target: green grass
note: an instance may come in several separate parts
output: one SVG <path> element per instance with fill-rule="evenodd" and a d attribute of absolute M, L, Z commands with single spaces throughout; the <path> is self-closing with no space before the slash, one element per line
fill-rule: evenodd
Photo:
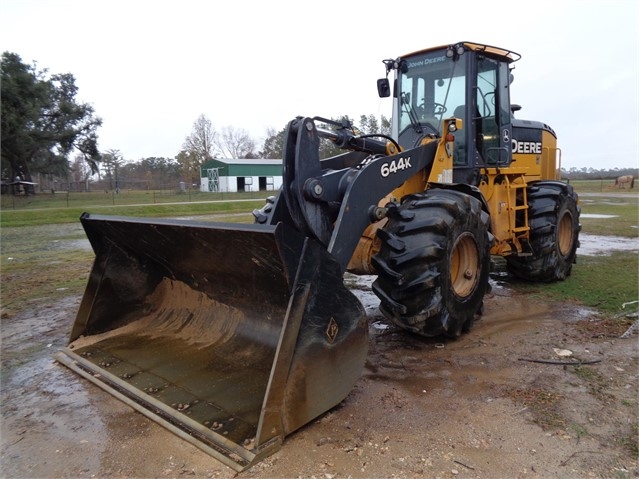
<path fill-rule="evenodd" d="M 591 218 L 581 217 L 582 231 L 590 234 L 619 236 L 628 237 L 639 237 L 639 204 L 636 197 L 627 200 L 615 198 L 589 198 L 581 198 L 582 214 L 614 215 L 614 218 Z"/>
<path fill-rule="evenodd" d="M 264 199 L 258 200 L 239 201 L 233 200 L 221 202 L 167 204 L 133 205 L 114 206 L 104 205 L 99 206 L 85 205 L 77 207 L 3 210 L 0 215 L 0 227 L 25 226 L 71 223 L 78 222 L 80 215 L 84 212 L 113 215 L 141 217 L 167 217 L 245 213 L 249 214 L 253 209 L 263 207 Z"/>
<path fill-rule="evenodd" d="M 101 191 L 93 192 L 73 192 L 43 193 L 27 196 L 1 195 L 0 227 L 70 223 L 77 222 L 82 212 L 124 216 L 147 217 L 161 217 L 203 215 L 249 212 L 264 205 L 266 197 L 275 193 L 266 191 L 233 193 L 209 193 L 192 190 L 181 192 L 173 190 L 124 190 L 118 194 L 111 192 L 107 194 Z"/>
<path fill-rule="evenodd" d="M 517 287 L 530 295 L 549 298 L 555 300 L 578 302 L 584 306 L 596 309 L 609 314 L 622 313 L 622 304 L 627 302 L 636 301 L 638 297 L 639 286 L 638 282 L 639 258 L 635 252 L 615 252 L 608 256 L 578 256 L 578 262 L 572 267 L 572 273 L 566 280 L 553 283 L 537 283 L 517 282 Z"/>
<path fill-rule="evenodd" d="M 2 280 L 0 293 L 2 300 L 2 317 L 8 317 L 25 308 L 25 304 L 38 298 L 46 297 L 48 302 L 72 294 L 80 294 L 85 288 L 94 255 L 90 249 L 76 249 L 63 247 L 64 242 L 44 239 L 42 233 L 35 231 L 33 227 L 24 227 L 19 235 L 20 241 L 15 243 L 3 228 L 2 235 L 2 261 L 0 265 Z"/>
<path fill-rule="evenodd" d="M 1 253 L 0 262 L 0 291 L 3 317 L 10 317 L 25 306 L 29 301 L 41 298 L 52 300 L 72 294 L 79 295 L 85 288 L 94 255 L 86 241 L 86 236 L 79 220 L 80 214 L 85 211 L 93 213 L 140 217 L 199 217 L 210 221 L 248 223 L 253 221 L 251 210 L 264 206 L 264 200 L 235 201 L 221 202 L 141 205 L 135 206 L 92 206 L 73 208 L 45 208 L 2 211 L 0 234 Z"/>
<path fill-rule="evenodd" d="M 30 301 L 42 298 L 52 301 L 66 296 L 82 294 L 86 286 L 89 273 L 94 257 L 81 224 L 68 224 L 37 225 L 14 227 L 3 227 L 0 231 L 2 250 L 0 261 L 0 294 L 3 317 L 10 317 L 25 307 Z M 253 215 L 248 214 L 228 216 L 221 214 L 215 221 L 247 223 Z"/>
<path fill-rule="evenodd" d="M 253 200 L 238 193 L 235 199 L 204 202 L 193 201 L 176 204 L 140 204 L 134 205 L 86 204 L 69 207 L 54 207 L 49 204 L 52 195 L 38 195 L 39 208 L 3 209 L 0 214 L 2 294 L 3 306 L 7 305 L 6 301 L 14 297 L 21 299 L 35 297 L 60 288 L 68 288 L 81 292 L 93 254 L 90 250 L 74 251 L 59 249 L 58 245 L 86 238 L 78 219 L 82 212 L 135 217 L 180 217 L 199 216 L 207 220 L 226 222 L 251 223 L 253 219 L 250 211 L 263 206 L 267 192 L 260 192 L 260 198 Z M 578 263 L 573 267 L 571 276 L 565 281 L 550 284 L 512 283 L 518 288 L 524 288 L 529 294 L 542 296 L 555 300 L 572 301 L 609 313 L 619 313 L 622 303 L 637 300 L 639 288 L 638 281 L 639 259 L 636 253 L 616 251 L 607 256 L 580 256 L 578 250 Z M 608 190 L 611 194 L 583 195 L 581 199 L 582 213 L 616 215 L 609 219 L 582 218 L 582 233 L 593 235 L 611 235 L 635 238 L 639 235 L 638 225 L 639 205 L 637 198 L 638 188 L 633 190 Z M 578 192 L 596 189 L 596 182 L 573 182 Z M 130 193 L 129 199 L 136 200 L 145 193 Z M 30 272 L 38 271 L 35 279 L 28 277 Z M 81 265 L 78 270 L 71 266 L 74 262 Z M 95 198 L 96 194 L 88 194 L 87 200 Z M 198 198 L 212 198 L 208 193 Z M 621 193 L 622 197 L 611 196 Z"/>
<path fill-rule="evenodd" d="M 188 190 L 183 192 L 174 190 L 123 190 L 119 193 L 98 191 L 90 192 L 68 192 L 64 191 L 53 194 L 47 193 L 26 196 L 20 195 L 2 195 L 0 199 L 2 210 L 53 208 L 73 208 L 93 206 L 145 205 L 168 203 L 202 202 L 240 200 L 262 200 L 267 196 L 275 193 L 262 191 L 256 192 L 237 192 L 233 193 L 213 192 L 203 192 L 196 190 Z"/>
<path fill-rule="evenodd" d="M 570 183 L 578 193 L 605 193 L 618 194 L 637 195 L 637 191 L 639 190 L 639 183 L 636 182 L 635 187 L 631 189 L 615 188 L 613 179 L 605 179 L 603 180 L 571 180 Z"/>
<path fill-rule="evenodd" d="M 595 235 L 610 235 L 634 238 L 639 236 L 639 184 L 634 189 L 625 189 L 611 188 L 612 180 L 579 180 L 570 182 L 579 196 L 582 215 L 613 215 L 615 218 L 581 218 L 582 232 Z"/>

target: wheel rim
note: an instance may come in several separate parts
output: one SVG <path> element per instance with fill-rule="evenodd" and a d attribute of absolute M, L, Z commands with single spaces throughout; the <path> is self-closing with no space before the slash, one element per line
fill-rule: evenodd
<path fill-rule="evenodd" d="M 573 242 L 573 223 L 571 215 L 567 210 L 563 215 L 558 223 L 558 229 L 557 238 L 559 250 L 560 254 L 565 257 L 570 254 L 572 248 Z"/>
<path fill-rule="evenodd" d="M 450 276 L 451 284 L 454 293 L 460 298 L 464 298 L 470 295 L 474 289 L 478 281 L 480 271 L 479 264 L 479 255 L 477 245 L 472 235 L 466 234 L 457 239 L 452 252 Z"/>

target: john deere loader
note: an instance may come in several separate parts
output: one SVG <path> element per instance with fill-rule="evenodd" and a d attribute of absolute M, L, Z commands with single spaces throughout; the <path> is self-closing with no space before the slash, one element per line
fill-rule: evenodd
<path fill-rule="evenodd" d="M 526 280 L 547 282 L 566 279 L 575 260 L 580 227 L 578 199 L 571 186 L 555 179 L 561 162 L 555 132 L 545 123 L 514 118 L 519 107 L 510 103 L 511 70 L 520 55 L 505 49 L 463 41 L 383 61 L 387 75 L 376 83 L 380 96 L 393 98 L 392 135 L 363 135 L 347 124 L 334 124 L 322 118 L 296 117 L 288 124 L 283 157 L 283 186 L 255 215 L 255 223 L 245 225 L 176 220 L 158 220 L 85 214 L 80 218 L 96 257 L 67 347 L 56 356 L 65 365 L 236 470 L 244 470 L 280 448 L 286 436 L 341 402 L 360 376 L 367 355 L 368 331 L 364 308 L 343 283 L 344 272 L 378 276 L 372 285 L 383 313 L 396 325 L 419 335 L 456 337 L 470 328 L 483 307 L 492 255 L 503 256 L 512 275 Z M 345 152 L 327 159 L 319 158 L 320 141 L 331 141 Z"/>

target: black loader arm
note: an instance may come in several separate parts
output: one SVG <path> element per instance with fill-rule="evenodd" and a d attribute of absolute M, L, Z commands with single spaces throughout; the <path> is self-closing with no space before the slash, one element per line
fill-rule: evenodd
<path fill-rule="evenodd" d="M 272 225 L 281 222 L 290 223 L 301 232 L 320 241 L 337 260 L 344 272 L 363 232 L 371 222 L 381 220 L 384 211 L 379 211 L 378 204 L 381 199 L 414 175 L 424 170 L 427 177 L 432 166 L 437 146 L 435 142 L 393 155 L 387 155 L 387 142 L 373 139 L 368 135 L 360 136 L 347 129 L 333 131 L 316 128 L 314 119 L 298 117 L 289 123 L 285 140 L 283 166 L 283 185 L 268 220 Z M 348 152 L 320 161 L 319 154 L 320 137 L 329 139 Z"/>

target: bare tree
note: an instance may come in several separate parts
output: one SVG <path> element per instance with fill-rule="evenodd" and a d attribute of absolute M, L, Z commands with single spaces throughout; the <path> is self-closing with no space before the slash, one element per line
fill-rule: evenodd
<path fill-rule="evenodd" d="M 256 158 L 255 144 L 246 131 L 229 126 L 222 128 L 221 135 L 216 132 L 210 120 L 203 114 L 198 117 L 193 126 L 191 134 L 185 139 L 182 149 L 176 158 L 182 171 L 183 177 L 192 183 L 198 182 L 201 175 L 201 168 L 208 160 L 218 157 L 235 158 Z"/>
<path fill-rule="evenodd" d="M 256 148 L 255 141 L 251 138 L 246 130 L 240 129 L 236 129 L 231 126 L 223 126 L 221 136 L 217 136 L 214 142 L 217 149 L 224 157 L 237 159 L 242 158 L 256 158 Z"/>
<path fill-rule="evenodd" d="M 118 174 L 118 169 L 124 160 L 120 151 L 116 149 L 110 149 L 103 154 L 102 158 L 101 167 L 104 173 L 104 179 L 109 180 L 109 189 L 119 191 L 120 188 Z"/>
<path fill-rule="evenodd" d="M 77 154 L 74 158 L 71 167 L 71 176 L 74 182 L 79 184 L 84 182 L 84 190 L 89 192 L 89 180 L 94 173 L 89 166 L 85 160 L 84 156 L 81 154 Z"/>
<path fill-rule="evenodd" d="M 194 123 L 190 135 L 186 137 L 183 146 L 183 151 L 187 152 L 190 160 L 198 168 L 205 162 L 214 157 L 214 147 L 217 134 L 210 120 L 202 113 Z"/>

